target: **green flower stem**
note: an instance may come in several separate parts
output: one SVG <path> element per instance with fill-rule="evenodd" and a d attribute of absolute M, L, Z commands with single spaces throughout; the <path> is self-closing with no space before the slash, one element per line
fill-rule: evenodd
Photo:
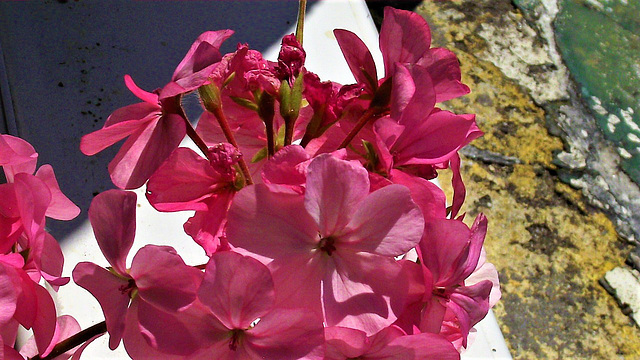
<path fill-rule="evenodd" d="M 304 22 L 306 11 L 307 0 L 299 0 L 299 10 L 297 23 L 296 30 L 296 38 L 300 44 L 301 46 L 303 43 L 303 36 Z"/>

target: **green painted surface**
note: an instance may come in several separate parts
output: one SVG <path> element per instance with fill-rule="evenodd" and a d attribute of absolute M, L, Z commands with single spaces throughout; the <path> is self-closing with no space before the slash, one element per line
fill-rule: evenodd
<path fill-rule="evenodd" d="M 558 0 L 560 10 L 554 23 L 558 46 L 571 75 L 579 85 L 585 100 L 594 112 L 599 125 L 606 137 L 618 147 L 623 159 L 622 166 L 635 182 L 640 183 L 640 18 L 640 0 Z M 540 0 L 513 0 L 524 11 L 534 11 Z"/>

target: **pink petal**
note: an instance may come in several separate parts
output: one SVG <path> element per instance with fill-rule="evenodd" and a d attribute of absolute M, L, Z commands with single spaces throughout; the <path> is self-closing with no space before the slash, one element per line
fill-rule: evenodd
<path fill-rule="evenodd" d="M 342 326 L 360 329 L 371 335 L 392 324 L 403 309 L 408 289 L 406 283 L 397 281 L 402 271 L 401 266 L 392 258 L 364 253 L 342 252 L 338 251 L 332 257 L 325 270 L 322 299 L 326 326 Z M 332 263 L 335 267 L 331 268 Z"/>
<path fill-rule="evenodd" d="M 137 97 L 145 102 L 153 105 L 157 105 L 159 103 L 158 99 L 158 95 L 151 93 L 145 91 L 138 87 L 133 80 L 130 75 L 126 74 L 124 77 L 125 84 L 128 89 Z"/>
<path fill-rule="evenodd" d="M 61 191 L 57 181 L 52 167 L 48 164 L 40 167 L 36 173 L 35 176 L 42 180 L 47 186 L 51 194 L 51 202 L 46 212 L 46 216 L 49 217 L 60 220 L 70 220 L 76 217 L 80 213 L 80 209 L 69 199 Z"/>
<path fill-rule="evenodd" d="M 492 287 L 489 302 L 490 307 L 493 307 L 499 301 L 501 297 L 501 293 L 498 274 L 497 270 L 493 264 L 489 263 L 483 263 L 481 266 L 477 267 L 475 271 L 465 280 L 465 286 L 470 286 L 478 283 L 485 280 L 488 280 L 492 282 Z"/>
<path fill-rule="evenodd" d="M 16 304 L 18 297 L 18 289 L 15 288 L 15 283 L 12 279 L 12 270 L 6 265 L 0 262 L 0 326 L 4 327 L 14 315 L 16 308 Z"/>
<path fill-rule="evenodd" d="M 151 355 L 153 359 L 172 359 L 178 356 L 190 355 L 198 350 L 201 345 L 195 333 L 201 322 L 209 322 L 214 319 L 207 313 L 195 311 L 190 307 L 184 311 L 176 312 L 166 312 L 144 301 L 136 299 L 132 303 L 127 315 L 125 333 L 123 338 L 126 350 L 133 359 L 146 358 Z M 189 322 L 196 316 L 200 318 L 197 324 Z"/>
<path fill-rule="evenodd" d="M 368 173 L 362 166 L 338 159 L 328 154 L 324 154 L 315 158 L 309 165 L 307 169 L 307 181 L 305 197 L 305 208 L 318 225 L 321 236 L 330 236 L 339 232 L 348 224 L 349 217 L 344 214 L 352 214 L 359 207 L 360 203 L 369 193 L 369 186 Z"/>
<path fill-rule="evenodd" d="M 18 288 L 22 291 L 18 295 L 18 299 L 16 305 L 16 310 L 14 314 L 14 319 L 18 321 L 23 326 L 28 329 L 32 327 L 36 321 L 36 319 L 38 312 L 38 297 L 36 291 L 36 286 L 39 286 L 31 280 L 25 272 L 21 269 L 16 269 L 14 273 L 13 280 L 17 283 L 14 283 L 14 288 Z"/>
<path fill-rule="evenodd" d="M 374 93 L 377 85 L 377 73 L 375 64 L 372 56 L 369 50 L 361 39 L 355 34 L 347 30 L 337 29 L 333 32 L 352 73 L 359 84 L 364 84 L 369 93 Z"/>
<path fill-rule="evenodd" d="M 451 302 L 447 305 L 455 314 L 460 324 L 460 328 L 463 336 L 463 347 L 467 346 L 466 338 L 472 326 L 476 324 L 485 317 L 489 310 L 489 295 L 491 291 L 492 285 L 491 281 L 486 280 L 471 286 L 464 286 L 457 289 L 451 295 Z"/>
<path fill-rule="evenodd" d="M 362 251 L 385 256 L 397 256 L 405 253 L 417 245 L 422 235 L 424 227 L 424 221 L 421 210 L 412 200 L 409 189 L 400 185 L 393 184 L 380 189 L 370 194 L 359 204 L 349 223 L 339 237 L 340 248 L 349 248 L 354 251 Z"/>
<path fill-rule="evenodd" d="M 304 307 L 309 311 L 322 316 L 323 313 L 321 301 L 321 283 L 325 273 L 325 269 L 329 260 L 316 251 L 314 255 L 302 254 L 294 256 L 282 257 L 271 262 L 268 266 L 272 273 L 273 279 L 275 285 L 276 303 L 276 307 L 287 308 L 294 308 Z"/>
<path fill-rule="evenodd" d="M 45 233 L 41 241 L 34 243 L 32 249 L 32 256 L 38 269 L 47 282 L 57 291 L 58 287 L 64 285 L 69 282 L 69 277 L 61 277 L 64 263 L 64 259 L 62 251 L 56 239 L 48 233 Z"/>
<path fill-rule="evenodd" d="M 432 112 L 436 102 L 436 93 L 434 89 L 434 84 L 430 74 L 425 68 L 415 65 L 409 68 L 411 79 L 406 81 L 413 82 L 415 90 L 403 109 L 401 116 L 397 118 L 401 124 L 406 125 L 421 121 L 425 118 L 425 114 Z M 403 66 L 396 66 L 399 68 L 403 68 Z M 396 79 L 394 75 L 394 85 Z"/>
<path fill-rule="evenodd" d="M 404 66 L 396 62 L 394 74 L 392 80 L 392 91 L 390 109 L 391 107 L 391 118 L 399 120 L 401 117 L 402 113 L 407 106 L 416 91 L 416 85 L 409 70 Z"/>
<path fill-rule="evenodd" d="M 25 140 L 10 135 L 0 134 L 0 164 L 3 168 L 7 182 L 13 182 L 14 174 L 21 173 L 33 174 L 36 168 L 38 155 L 33 147 Z"/>
<path fill-rule="evenodd" d="M 200 284 L 202 274 L 200 270 L 186 265 L 183 260 L 172 247 L 166 246 L 147 245 L 140 249 L 133 259 L 130 274 L 135 281 L 139 296 L 144 300 L 166 311 L 177 311 L 191 304 L 196 299 L 196 292 Z"/>
<path fill-rule="evenodd" d="M 146 126 L 148 122 L 152 121 L 159 116 L 159 107 L 150 105 L 146 103 L 137 103 L 116 110 L 107 120 L 103 128 L 83 136 L 80 143 L 80 149 L 82 153 L 89 156 L 94 155 L 130 135 L 138 131 Z"/>
<path fill-rule="evenodd" d="M 402 171 L 393 169 L 390 172 L 390 177 L 393 182 L 408 187 L 411 193 L 411 197 L 420 208 L 423 214 L 424 218 L 428 220 L 434 218 L 446 218 L 446 197 L 443 191 L 436 185 L 429 181 L 419 177 L 410 175 Z"/>
<path fill-rule="evenodd" d="M 214 315 L 229 329 L 247 329 L 252 322 L 266 314 L 273 306 L 275 297 L 273 280 L 267 267 L 256 260 L 233 252 L 221 252 L 213 255 L 207 266 L 204 279 L 198 294 L 199 299 L 210 308 Z"/>
<path fill-rule="evenodd" d="M 430 48 L 418 62 L 419 65 L 425 67 L 431 76 L 433 81 L 436 98 L 436 102 L 443 102 L 461 96 L 468 94 L 470 90 L 468 86 L 461 83 L 461 76 L 460 65 L 456 55 L 448 49 L 442 48 Z"/>
<path fill-rule="evenodd" d="M 110 163 L 108 168 L 113 182 L 116 186 L 125 189 L 134 189 L 143 185 L 153 173 L 169 156 L 178 146 L 186 134 L 186 127 L 184 118 L 176 114 L 168 114 L 147 123 L 145 127 L 138 130 L 127 139 L 116 156 Z"/>
<path fill-rule="evenodd" d="M 301 254 L 308 254 L 316 245 L 319 240 L 317 226 L 305 209 L 303 197 L 287 187 L 276 185 L 267 186 L 262 183 L 244 188 L 237 193 L 229 210 L 227 229 L 228 242 L 234 246 L 242 248 L 254 254 L 270 259 Z M 277 193 L 271 189 L 278 189 Z M 264 262 L 269 262 L 266 258 Z"/>
<path fill-rule="evenodd" d="M 400 10 L 385 6 L 384 17 L 380 32 L 379 45 L 382 53 L 385 66 L 385 77 L 392 76 L 393 64 L 397 62 L 402 63 L 416 63 L 429 50 L 431 42 L 431 35 L 429 27 L 425 20 L 419 15 L 410 11 Z"/>
<path fill-rule="evenodd" d="M 55 345 L 52 342 L 56 327 L 56 312 L 55 305 L 49 293 L 42 286 L 35 284 L 35 292 L 37 299 L 37 315 L 32 327 L 38 351 L 43 357 L 49 354 Z"/>
<path fill-rule="evenodd" d="M 452 203 L 451 208 L 451 219 L 456 217 L 464 202 L 466 195 L 466 189 L 460 173 L 460 155 L 456 153 L 450 158 L 449 165 L 452 171 L 452 186 L 454 191 Z"/>
<path fill-rule="evenodd" d="M 252 347 L 254 352 L 260 355 L 262 359 L 301 359 L 318 360 L 323 359 L 323 332 L 322 319 L 318 316 L 303 309 L 276 309 L 261 317 L 255 327 L 247 331 L 246 346 Z"/>
<path fill-rule="evenodd" d="M 73 278 L 76 284 L 82 287 L 91 293 L 99 302 L 105 317 L 108 332 L 110 336 L 109 343 L 109 348 L 113 350 L 118 347 L 123 335 L 125 328 L 125 318 L 130 299 L 129 293 L 123 290 L 129 287 L 129 280 L 119 277 L 104 269 L 92 263 L 86 262 L 82 262 L 77 264 L 73 271 Z"/>
<path fill-rule="evenodd" d="M 101 193 L 94 198 L 89 208 L 88 215 L 91 224 L 97 241 L 100 248 L 105 257 L 118 273 L 122 275 L 127 274 L 126 267 L 126 258 L 134 240 L 136 225 L 136 210 L 137 198 L 136 193 L 113 189 Z"/>

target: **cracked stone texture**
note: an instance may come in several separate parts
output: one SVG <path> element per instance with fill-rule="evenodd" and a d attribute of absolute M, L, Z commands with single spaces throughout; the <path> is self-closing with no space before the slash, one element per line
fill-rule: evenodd
<path fill-rule="evenodd" d="M 556 71 L 548 61 L 549 55 L 540 55 L 546 44 L 542 39 L 532 39 L 527 45 L 534 49 L 528 59 L 527 46 L 518 48 L 519 57 L 538 69 L 542 75 L 529 72 L 524 77 L 506 76 L 503 63 L 512 64 L 511 60 L 493 58 L 491 46 L 484 37 L 490 28 L 492 36 L 500 36 L 498 29 L 514 32 L 523 29 L 523 35 L 532 36 L 521 13 L 508 0 L 457 0 L 453 1 L 424 2 L 416 9 L 431 25 L 434 46 L 442 46 L 453 50 L 460 58 L 464 82 L 472 89 L 472 94 L 448 102 L 444 107 L 459 113 L 477 113 L 477 122 L 486 135 L 473 142 L 473 149 L 463 153 L 462 172 L 467 185 L 468 195 L 464 209 L 470 223 L 479 212 L 485 213 L 490 220 L 486 244 L 489 259 L 499 270 L 502 283 L 503 298 L 494 310 L 514 359 L 640 359 L 640 330 L 598 283 L 607 271 L 623 264 L 632 246 L 620 239 L 613 224 L 607 216 L 586 202 L 579 191 L 560 181 L 554 156 L 567 148 L 560 139 L 548 133 L 548 113 L 536 103 L 542 99 L 562 100 L 565 94 L 546 86 L 552 91 L 544 93 L 545 86 L 532 85 L 528 80 L 547 81 L 557 75 L 543 73 Z M 440 184 L 445 185 L 450 182 L 450 173 L 441 173 Z M 575 159 L 578 166 L 582 164 L 580 159 Z"/>

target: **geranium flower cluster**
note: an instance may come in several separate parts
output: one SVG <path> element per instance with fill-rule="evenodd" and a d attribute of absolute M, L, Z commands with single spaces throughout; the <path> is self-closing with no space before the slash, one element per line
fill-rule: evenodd
<path fill-rule="evenodd" d="M 105 268 L 89 262 L 78 263 L 73 272 L 74 282 L 90 292 L 102 306 L 111 350 L 123 343 L 132 359 L 458 359 L 476 325 L 500 297 L 496 268 L 485 260 L 483 246 L 488 221 L 481 213 L 469 229 L 459 212 L 465 197 L 458 150 L 482 134 L 471 114 L 458 115 L 438 108 L 436 104 L 470 92 L 462 82 L 458 60 L 450 50 L 431 47 L 430 29 L 424 19 L 414 13 L 387 8 L 380 34 L 380 48 L 384 61 L 384 76 L 379 73 L 369 50 L 358 36 L 344 29 L 333 32 L 357 83 L 345 85 L 323 80 L 304 66 L 306 54 L 299 37 L 285 35 L 277 62 L 269 61 L 243 43 L 232 53 L 221 55 L 220 46 L 234 33 L 230 30 L 205 32 L 195 41 L 167 84 L 151 92 L 140 89 L 128 75 L 124 83 L 141 102 L 115 110 L 102 129 L 82 137 L 81 151 L 90 156 L 127 138 L 108 168 L 117 188 L 95 196 L 88 215 L 97 241 L 110 266 Z M 78 330 L 77 323 L 65 316 L 57 322 L 52 299 L 38 282 L 41 278 L 56 288 L 69 280 L 61 277 L 62 255 L 56 242 L 44 229 L 45 216 L 70 220 L 79 210 L 61 194 L 51 168 L 45 165 L 34 175 L 36 155 L 28 143 L 4 134 L 0 139 L 0 161 L 8 182 L 0 186 L 0 324 L 5 358 L 20 359 L 37 354 L 79 358 L 84 348 L 102 332 L 92 333 L 64 350 L 55 343 Z M 128 190 L 146 185 L 146 198 L 158 212 L 195 211 L 183 227 L 210 259 L 206 265 L 188 265 L 172 247 L 148 245 L 140 249 L 126 266 L 136 229 L 136 195 Z M 181 106 L 184 94 L 197 92 L 204 110 L 194 130 Z M 443 191 L 431 181 L 444 169 L 451 169 L 454 194 L 449 208 Z M 12 347 L 18 324 L 34 330 L 35 340 L 18 354 Z M 179 146 L 185 136 L 191 137 L 199 151 Z"/>

